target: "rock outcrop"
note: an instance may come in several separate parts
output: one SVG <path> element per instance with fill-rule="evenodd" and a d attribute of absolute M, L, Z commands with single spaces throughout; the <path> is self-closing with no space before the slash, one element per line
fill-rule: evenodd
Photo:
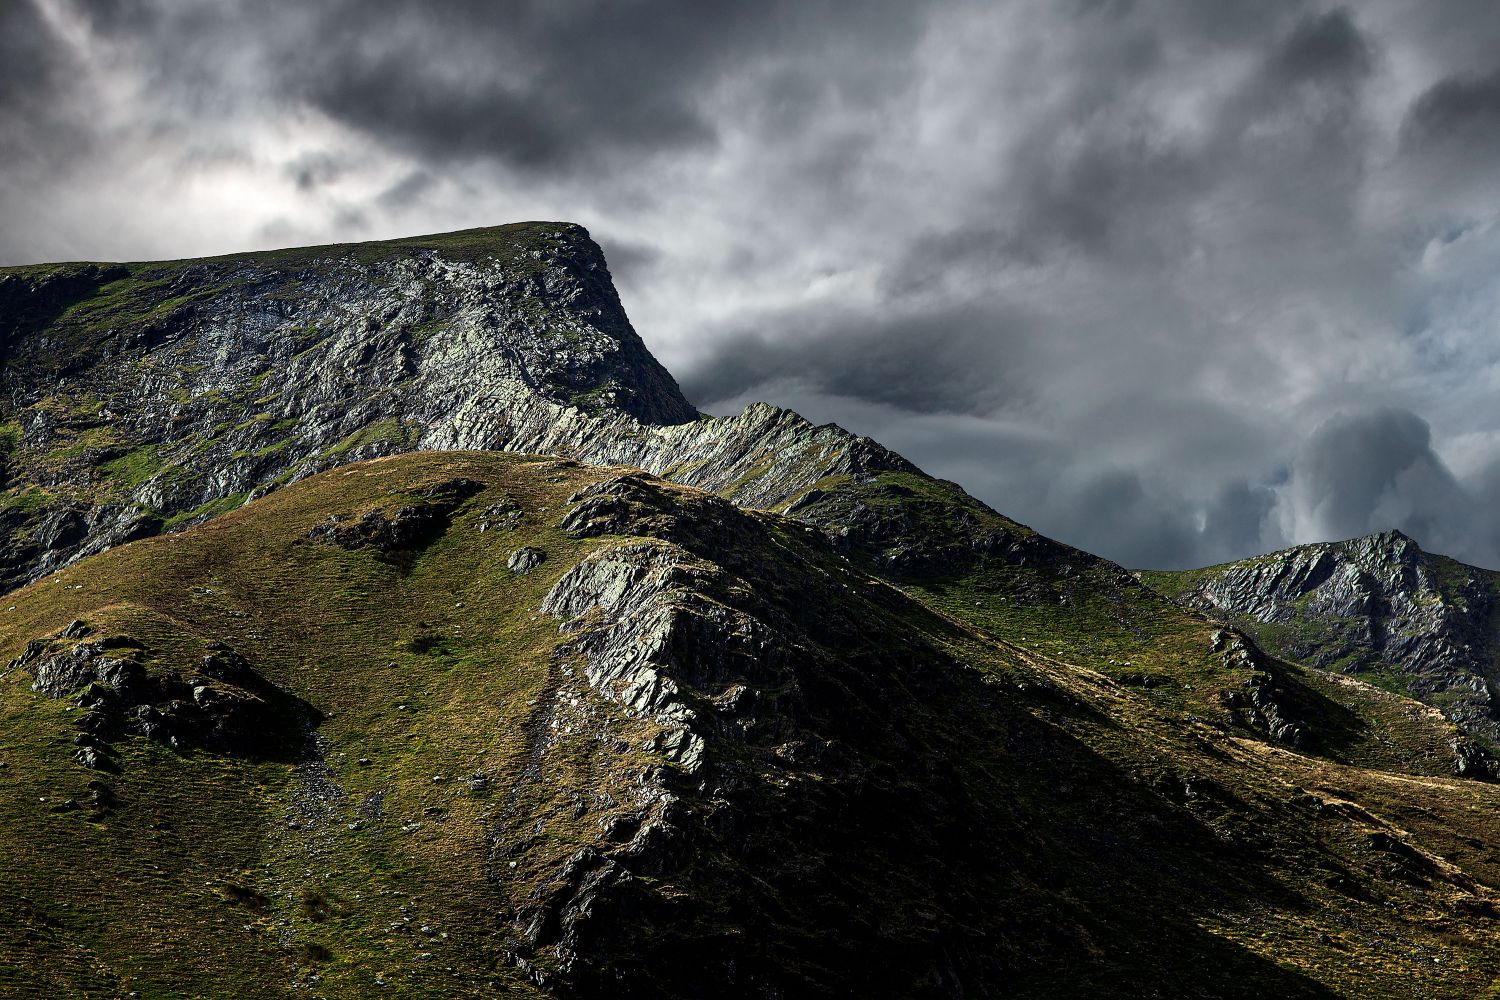
<path fill-rule="evenodd" d="M 11 585 L 113 544 L 215 514 L 265 490 L 339 462 L 417 448 L 491 448 L 525 446 L 560 412 L 601 413 L 659 426 L 694 421 L 698 415 L 631 329 L 597 246 L 580 227 L 540 223 L 417 241 L 145 265 L 0 269 L 0 445 L 7 492 L 0 496 L 0 533 L 8 538 L 0 578 Z M 505 433 L 476 415 L 504 411 L 514 416 Z"/>
<path fill-rule="evenodd" d="M 1414 540 L 1395 530 L 1342 542 L 1306 545 L 1202 571 L 1153 574 L 1153 581 L 1189 605 L 1237 623 L 1277 655 L 1357 676 L 1395 689 L 1436 706 L 1464 730 L 1500 743 L 1500 622 L 1495 621 L 1500 575 L 1422 551 Z"/>
<path fill-rule="evenodd" d="M 553 696 L 544 754 L 566 733 L 582 728 L 589 699 L 601 699 L 644 728 L 641 747 L 660 763 L 608 792 L 611 801 L 636 803 L 632 811 L 610 815 L 591 844 L 581 848 L 514 912 L 514 961 L 540 984 L 576 995 L 776 995 L 795 979 L 764 947 L 774 923 L 827 943 L 822 963 L 862 994 L 882 989 L 859 970 L 885 965 L 866 940 L 838 940 L 813 901 L 830 892 L 906 896 L 918 911 L 948 908 L 1008 866 L 996 859 L 941 858 L 928 852 L 916 830 L 946 830 L 970 806 L 951 772 L 926 771 L 911 784 L 881 769 L 892 756 L 916 759 L 923 722 L 905 717 L 896 692 L 915 690 L 977 708 L 991 694 L 952 657 L 926 644 L 894 641 L 908 599 L 846 569 L 831 545 L 814 531 L 806 541 L 830 563 L 825 569 L 777 543 L 774 522 L 711 496 L 634 473 L 600 481 L 572 496 L 560 526 L 575 537 L 603 542 L 557 580 L 540 607 L 561 624 L 563 662 L 571 666 Z M 920 926 L 899 930 L 901 992 L 942 993 L 933 983 L 987 980 L 994 973 L 975 960 L 976 939 L 958 933 L 936 949 Z M 700 900 L 673 910 L 641 893 L 642 882 L 691 878 L 735 884 L 733 913 Z M 911 844 L 901 863 L 927 871 L 942 888 L 882 885 L 881 842 Z M 789 822 L 844 826 L 856 833 L 778 853 L 770 831 Z M 752 887 L 717 859 L 758 858 Z M 703 934 L 704 929 L 724 920 L 760 930 L 744 935 Z M 693 963 L 672 962 L 666 949 L 692 951 Z"/>
<path fill-rule="evenodd" d="M 732 417 L 699 415 L 629 326 L 599 249 L 579 226 L 543 223 L 352 247 L 331 247 L 174 263 L 0 269 L 0 458 L 5 490 L 0 495 L 0 585 L 7 589 L 110 546 L 203 520 L 284 484 L 337 464 L 409 450 L 503 450 L 564 455 L 594 464 L 627 465 L 722 494 L 742 506 L 784 510 L 828 528 L 898 572 L 925 573 L 959 570 L 983 553 L 1035 544 L 1033 535 L 870 440 L 758 403 Z M 890 518 L 890 491 L 913 492 L 889 477 L 917 477 L 936 516 L 912 521 L 912 504 Z"/>
<path fill-rule="evenodd" d="M 126 735 L 158 741 L 180 751 L 194 749 L 255 759 L 293 759 L 301 750 L 305 732 L 318 716 L 309 706 L 266 681 L 237 652 L 220 642 L 210 643 L 206 655 L 190 670 L 162 668 L 144 643 L 125 635 L 94 637 L 92 628 L 77 620 L 50 639 L 33 640 L 7 670 L 24 669 L 34 677 L 33 689 L 55 699 L 70 699 L 79 711 L 73 722 L 79 733 L 75 761 L 95 770 L 115 770 L 109 746 Z"/>
<path fill-rule="evenodd" d="M 438 538 L 449 528 L 454 510 L 481 487 L 477 484 L 460 478 L 422 490 L 388 512 L 384 507 L 363 511 L 357 518 L 347 514 L 332 514 L 327 521 L 311 529 L 307 536 L 312 540 L 336 545 L 349 550 L 372 548 L 390 561 L 400 562 Z"/>

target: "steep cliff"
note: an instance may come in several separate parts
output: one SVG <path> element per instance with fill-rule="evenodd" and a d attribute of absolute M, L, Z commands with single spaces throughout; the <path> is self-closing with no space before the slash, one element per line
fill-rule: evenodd
<path fill-rule="evenodd" d="M 1306 545 L 1204 570 L 1145 575 L 1154 586 L 1195 607 L 1238 624 L 1276 654 L 1354 676 L 1434 705 L 1465 729 L 1495 744 L 1500 736 L 1500 620 L 1497 615 L 1500 575 L 1422 551 L 1414 540 L 1395 530 L 1342 542 Z"/>
<path fill-rule="evenodd" d="M 627 463 L 762 509 L 798 504 L 802 517 L 829 526 L 866 553 L 918 573 L 1019 544 L 1044 544 L 949 484 L 938 484 L 875 442 L 762 403 L 725 418 L 700 417 L 641 342 L 623 313 L 598 246 L 576 225 L 534 223 L 384 243 L 312 248 L 196 261 L 118 265 L 85 264 L 0 269 L 0 449 L 5 489 L 0 495 L 0 585 L 14 586 L 91 552 L 211 517 L 280 485 L 343 462 L 415 449 L 494 450 L 565 454 L 598 464 Z M 894 521 L 880 513 L 915 487 L 944 530 L 923 532 L 905 503 Z"/>

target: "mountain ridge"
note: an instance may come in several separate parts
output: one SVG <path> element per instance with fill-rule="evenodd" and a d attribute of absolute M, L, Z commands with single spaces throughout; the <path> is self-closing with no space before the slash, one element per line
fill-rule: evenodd
<path fill-rule="evenodd" d="M 183 533 L 132 541 L 13 593 L 0 650 L 19 654 L 0 683 L 0 817 L 22 842 L 52 845 L 46 865 L 19 851 L 0 859 L 0 892 L 20 895 L 0 919 L 0 985 L 34 984 L 55 971 L 64 996 L 85 983 L 161 996 L 208 975 L 240 995 L 575 996 L 827 995 L 1138 996 L 1177 982 L 1186 996 L 1353 995 L 1418 979 L 1435 996 L 1474 988 L 1495 976 L 1483 912 L 1500 877 L 1466 817 L 1499 801 L 1497 786 L 1447 777 L 1447 726 L 1434 717 L 1407 718 L 1392 696 L 1349 689 L 1374 732 L 1352 744 L 1303 677 L 1186 615 L 1157 621 L 1127 661 L 1076 648 L 1070 665 L 1014 629 L 958 617 L 965 604 L 900 589 L 854 568 L 820 531 L 646 475 L 538 456 L 424 451 L 332 468 Z M 179 739 L 198 705 L 233 714 L 248 671 L 316 709 L 302 754 L 233 751 Z M 1249 686 L 1272 688 L 1282 712 L 1314 727 L 1296 752 L 1217 697 Z M 1381 968 L 1384 936 L 1444 957 L 1442 966 Z M 112 650 L 130 650 L 157 688 L 115 684 Z M 90 665 L 74 691 L 42 665 L 55 658 Z M 117 730 L 94 720 L 150 719 L 152 730 Z M 1402 813 L 1418 787 L 1429 815 Z M 506 555 L 539 552 L 532 569 Z"/>
<path fill-rule="evenodd" d="M 860 481 L 879 474 L 921 475 L 912 464 L 870 440 L 760 403 L 733 417 L 706 417 L 693 409 L 631 328 L 609 281 L 602 254 L 580 226 L 530 223 L 409 240 L 137 265 L 69 265 L 0 269 L 0 340 L 7 363 L 0 384 L 0 442 L 7 488 L 0 495 L 0 531 L 9 537 L 0 582 L 13 585 L 112 544 L 201 520 L 274 487 L 342 462 L 418 448 L 560 452 L 603 464 L 625 462 L 760 508 L 799 504 L 806 519 L 823 507 L 859 508 Z M 1025 536 L 1031 534 L 948 485 L 949 503 Z M 878 518 L 868 518 L 856 537 L 880 545 Z"/>
<path fill-rule="evenodd" d="M 1036 534 L 870 440 L 763 403 L 728 418 L 697 415 L 628 325 L 598 249 L 578 227 L 539 223 L 411 240 L 151 265 L 0 270 L 0 442 L 6 607 L 0 619 L 0 819 L 19 847 L 0 856 L 0 988 L 21 995 L 190 995 L 208 981 L 241 996 L 1102 996 L 1476 996 L 1500 983 L 1500 871 L 1490 819 L 1500 807 L 1496 760 L 1438 710 L 1350 675 L 1281 657 L 1245 629 L 1166 596 L 1113 563 Z"/>
<path fill-rule="evenodd" d="M 1500 574 L 1424 551 L 1413 538 L 1395 529 L 1335 542 L 1305 544 L 1199 570 L 1142 573 L 1144 580 L 1183 603 L 1242 627 L 1278 655 L 1359 676 L 1441 708 L 1453 721 L 1493 746 L 1500 742 L 1500 624 L 1497 618 Z"/>

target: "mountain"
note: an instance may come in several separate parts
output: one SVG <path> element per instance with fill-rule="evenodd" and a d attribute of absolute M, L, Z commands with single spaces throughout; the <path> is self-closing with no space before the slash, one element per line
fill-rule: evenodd
<path fill-rule="evenodd" d="M 1500 744 L 1500 601 L 1500 574 L 1422 551 L 1415 541 L 1396 530 L 1341 542 L 1306 545 L 1204 570 L 1146 574 L 1145 578 L 1161 591 L 1243 628 L 1274 654 L 1335 670 L 1435 706 L 1466 731 L 1482 738 L 1491 748 Z"/>
<path fill-rule="evenodd" d="M 1031 536 L 947 484 L 934 484 L 898 455 L 834 426 L 816 427 L 791 412 L 759 403 L 728 419 L 699 416 L 640 340 L 622 310 L 602 254 L 581 226 L 533 223 L 383 243 L 322 247 L 169 263 L 56 265 L 0 269 L 0 456 L 6 489 L 0 495 L 0 584 L 13 586 L 115 544 L 204 520 L 296 479 L 345 462 L 411 450 L 496 449 L 564 454 L 595 463 L 625 463 L 765 509 L 797 502 L 814 521 L 819 510 L 836 512 L 856 543 L 912 565 L 962 557 L 968 541 L 935 535 L 918 544 L 904 513 L 888 524 L 886 500 L 918 491 L 986 545 L 1006 546 Z"/>
<path fill-rule="evenodd" d="M 1481 996 L 1500 983 L 1500 861 L 1495 853 L 1496 765 L 1480 743 L 1432 708 L 1344 673 L 1278 658 L 1241 630 L 1167 598 L 1115 564 L 1035 534 L 870 441 L 763 404 L 726 419 L 696 415 L 628 326 L 597 248 L 578 228 L 548 222 L 412 240 L 165 264 L 61 265 L 3 271 L 6 574 L 13 586 L 0 603 L 0 946 L 0 996 L 1052 997 Z"/>

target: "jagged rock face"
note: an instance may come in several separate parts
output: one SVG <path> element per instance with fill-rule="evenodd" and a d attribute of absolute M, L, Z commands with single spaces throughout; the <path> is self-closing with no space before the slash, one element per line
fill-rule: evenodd
<path fill-rule="evenodd" d="M 1500 741 L 1500 631 L 1495 623 L 1497 575 L 1423 552 L 1412 539 L 1393 531 L 1343 542 L 1303 546 L 1210 570 L 1183 595 L 1187 603 L 1241 623 L 1276 654 L 1356 675 L 1389 675 L 1409 694 L 1438 707 L 1465 730 Z"/>
<path fill-rule="evenodd" d="M 698 415 L 628 324 L 598 247 L 575 225 L 532 225 L 503 229 L 477 243 L 341 248 L 171 264 L 12 269 L 0 273 L 0 446 L 8 491 L 0 505 L 0 530 L 9 538 L 0 577 L 12 585 L 87 553 L 158 531 L 170 521 L 216 512 L 266 488 L 346 460 L 423 447 L 495 448 L 524 444 L 559 412 L 599 412 L 661 426 L 691 421 Z M 515 413 L 509 436 L 476 426 L 474 413 Z"/>
<path fill-rule="evenodd" d="M 803 540 L 828 558 L 831 568 L 817 568 L 788 553 L 776 559 L 775 522 L 718 499 L 633 473 L 601 481 L 571 496 L 559 527 L 575 537 L 605 541 L 556 581 L 540 608 L 561 623 L 561 656 L 576 666 L 584 697 L 601 698 L 655 731 L 644 746 L 664 765 L 646 769 L 636 787 L 613 789 L 614 798 L 639 802 L 634 818 L 609 822 L 515 913 L 516 963 L 543 985 L 573 996 L 783 996 L 799 990 L 923 996 L 996 994 L 1009 972 L 979 944 L 996 915 L 980 916 L 985 885 L 996 899 L 1016 873 L 1006 851 L 959 857 L 932 845 L 997 822 L 951 769 L 925 757 L 934 734 L 916 704 L 952 701 L 974 711 L 991 738 L 1024 742 L 1006 728 L 1018 724 L 951 655 L 894 633 L 908 608 L 899 594 L 849 570 L 823 535 L 803 529 Z M 907 926 L 883 926 L 879 940 L 866 929 L 831 923 L 821 900 L 837 895 L 859 914 L 883 909 L 913 915 Z M 786 930 L 819 943 L 819 969 L 793 972 L 768 944 Z M 723 888 L 668 905 L 641 892 L 641 879 L 671 881 L 690 877 Z M 779 830 L 790 825 L 828 830 L 789 849 Z M 845 591 L 875 596 L 861 614 L 841 601 Z M 745 860 L 755 877 L 717 861 L 715 851 Z M 727 920 L 746 931 L 732 936 L 704 930 Z M 825 581 L 821 593 L 796 583 L 807 572 Z M 932 916 L 940 911 L 972 914 L 957 923 Z M 564 687 L 558 703 L 573 706 L 581 696 Z M 909 773 L 897 774 L 883 762 L 900 759 Z"/>
<path fill-rule="evenodd" d="M 952 484 L 937 483 L 876 442 L 762 403 L 731 417 L 700 417 L 629 326 L 598 247 L 576 226 L 542 223 L 413 240 L 151 265 L 78 265 L 0 270 L 0 453 L 6 489 L 0 496 L 0 586 L 8 588 L 113 545 L 203 520 L 293 480 L 344 462 L 412 450 L 499 450 L 560 454 L 594 464 L 631 466 L 719 493 L 743 506 L 786 510 L 835 534 L 845 545 L 899 575 L 952 574 L 986 558 L 1017 564 L 1090 560 L 998 516 Z M 917 480 L 922 498 L 890 477 Z"/>
<path fill-rule="evenodd" d="M 1222 653 L 1225 667 L 1246 666 L 1254 671 L 1245 681 L 1243 690 L 1228 692 L 1223 699 L 1225 706 L 1236 714 L 1237 720 L 1275 740 L 1294 747 L 1301 747 L 1309 741 L 1309 726 L 1286 707 L 1277 679 L 1263 653 L 1241 634 L 1219 630 L 1212 638 L 1211 652 Z"/>

